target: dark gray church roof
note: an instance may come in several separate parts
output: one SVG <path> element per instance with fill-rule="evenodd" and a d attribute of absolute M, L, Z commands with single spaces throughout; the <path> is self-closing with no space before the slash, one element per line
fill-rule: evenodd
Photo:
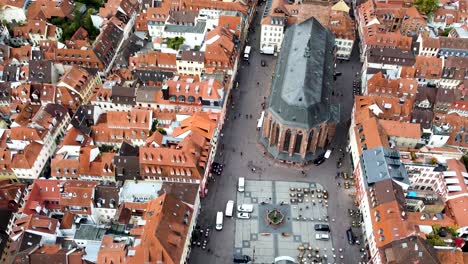
<path fill-rule="evenodd" d="M 314 17 L 299 24 L 294 25 L 287 29 L 284 37 L 280 55 L 277 64 L 272 86 L 272 93 L 270 99 L 269 108 L 270 112 L 287 125 L 305 128 L 311 128 L 322 122 L 329 121 L 338 121 L 339 113 L 339 106 L 332 106 L 330 102 L 331 90 L 334 84 L 333 78 L 334 66 L 334 38 L 332 33 L 321 25 Z"/>

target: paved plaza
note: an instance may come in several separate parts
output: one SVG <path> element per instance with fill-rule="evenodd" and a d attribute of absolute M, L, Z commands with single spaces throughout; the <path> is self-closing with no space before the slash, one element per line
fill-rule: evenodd
<path fill-rule="evenodd" d="M 341 102 L 341 123 L 337 126 L 336 134 L 331 147 L 335 148 L 329 160 L 318 166 L 311 166 L 304 168 L 305 176 L 300 169 L 277 163 L 269 157 L 262 154 L 264 150 L 257 141 L 257 119 L 263 110 L 261 104 L 269 95 L 272 77 L 276 61 L 275 56 L 259 54 L 260 22 L 264 4 L 260 9 L 254 23 L 255 32 L 251 33 L 249 43 L 252 47 L 250 66 L 241 62 L 238 74 L 236 78 L 239 82 L 239 88 L 232 91 L 235 108 L 229 108 L 228 116 L 219 143 L 224 145 L 224 155 L 217 155 L 216 161 L 225 164 L 222 176 L 216 176 L 216 181 L 208 183 L 209 195 L 201 200 L 202 206 L 197 224 L 204 228 L 208 227 L 214 229 L 215 220 L 217 211 L 224 211 L 227 200 L 236 200 L 237 194 L 236 188 L 238 177 L 245 177 L 247 181 L 274 182 L 293 181 L 300 184 L 305 181 L 318 183 L 329 191 L 329 212 L 330 219 L 341 219 L 334 222 L 330 222 L 332 239 L 335 248 L 343 248 L 343 259 L 338 258 L 329 263 L 359 263 L 360 258 L 359 247 L 349 245 L 346 236 L 346 231 L 350 226 L 351 220 L 348 216 L 347 209 L 355 209 L 351 197 L 352 189 L 346 190 L 338 187 L 337 183 L 343 180 L 335 179 L 337 170 L 335 161 L 343 155 L 338 150 L 346 148 L 347 134 L 353 103 L 353 96 L 352 81 L 355 74 L 361 67 L 357 45 L 355 45 L 353 55 L 349 62 L 337 62 L 337 68 L 342 74 L 335 83 L 336 91 L 344 95 L 332 97 L 332 102 Z M 190 254 L 190 264 L 209 264 L 232 263 L 232 257 L 236 247 L 235 235 L 241 230 L 236 227 L 238 220 L 234 217 L 224 219 L 223 230 L 218 232 L 212 232 L 209 238 L 208 247 L 209 251 L 195 247 Z M 345 157 L 342 168 L 338 171 L 352 172 L 352 167 L 349 159 Z M 256 197 L 273 198 L 271 194 L 263 194 Z M 261 68 L 261 60 L 266 61 L 266 66 Z M 245 114 L 252 114 L 253 118 L 246 119 Z M 295 256 L 298 254 L 297 248 L 293 247 Z M 258 240 L 267 239 L 267 236 L 261 236 Z M 255 255 L 256 260 L 259 253 L 256 248 Z M 283 244 L 278 244 L 278 248 L 283 248 Z M 280 201 L 280 194 L 275 198 Z M 256 225 L 249 222 L 244 224 Z M 357 228 L 354 233 L 359 234 Z M 254 167 L 256 172 L 251 172 Z M 269 246 L 273 248 L 271 241 Z M 295 228 L 292 222 L 291 227 Z"/>
<path fill-rule="evenodd" d="M 302 182 L 266 181 L 248 180 L 246 184 L 245 193 L 237 193 L 237 205 L 244 204 L 254 204 L 254 209 L 250 219 L 235 219 L 235 235 L 234 252 L 251 256 L 254 263 L 273 263 L 276 257 L 287 256 L 297 259 L 300 254 L 304 254 L 308 261 L 333 262 L 332 240 L 316 240 L 314 226 L 316 224 L 327 224 L 327 209 L 324 199 L 317 198 L 317 190 L 323 190 L 322 186 L 316 183 Z M 267 213 L 274 209 L 279 210 L 285 217 L 284 223 L 276 227 L 269 225 L 266 217 Z M 313 256 L 309 250 L 299 251 L 300 246 L 313 249 Z M 290 203 L 293 198 L 296 202 Z M 317 254 L 320 258 L 316 258 Z"/>

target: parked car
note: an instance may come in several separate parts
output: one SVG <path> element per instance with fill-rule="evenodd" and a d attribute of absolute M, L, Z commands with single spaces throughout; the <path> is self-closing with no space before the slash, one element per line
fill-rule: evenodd
<path fill-rule="evenodd" d="M 342 74 L 342 73 L 337 71 L 337 72 L 334 73 L 334 76 L 341 76 Z"/>
<path fill-rule="evenodd" d="M 223 229 L 223 212 L 217 212 L 216 219 L 216 225 L 215 229 L 219 231 Z"/>
<path fill-rule="evenodd" d="M 316 232 L 317 231 L 324 231 L 329 232 L 330 230 L 329 225 L 323 224 L 315 224 L 314 228 Z"/>
<path fill-rule="evenodd" d="M 316 234 L 316 240 L 329 240 L 330 237 L 329 234 Z"/>
<path fill-rule="evenodd" d="M 253 205 L 251 204 L 240 204 L 242 205 L 238 205 L 237 210 L 239 212 L 244 212 L 249 213 L 253 212 Z"/>
<path fill-rule="evenodd" d="M 347 237 L 349 244 L 353 245 L 355 241 L 356 240 L 351 228 L 349 228 L 346 232 Z"/>
<path fill-rule="evenodd" d="M 233 258 L 233 262 L 236 263 L 247 263 L 251 261 L 251 260 L 250 256 L 246 255 L 235 254 Z"/>
<path fill-rule="evenodd" d="M 318 166 L 323 163 L 326 159 L 322 154 L 321 156 L 320 156 L 313 161 L 316 166 Z"/>
<path fill-rule="evenodd" d="M 234 206 L 234 202 L 233 200 L 229 200 L 226 205 L 225 216 L 230 217 L 232 217 L 233 213 Z"/>
<path fill-rule="evenodd" d="M 238 192 L 244 192 L 245 188 L 245 178 L 243 177 L 239 177 L 238 182 Z"/>
<path fill-rule="evenodd" d="M 242 219 L 250 219 L 250 213 L 243 212 L 239 212 L 238 214 L 237 212 L 237 218 Z"/>

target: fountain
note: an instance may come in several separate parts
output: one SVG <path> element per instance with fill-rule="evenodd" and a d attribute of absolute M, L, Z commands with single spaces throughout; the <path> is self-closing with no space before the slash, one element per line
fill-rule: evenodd
<path fill-rule="evenodd" d="M 272 209 L 274 210 L 269 211 L 266 216 L 268 224 L 274 226 L 278 226 L 282 224 L 284 220 L 284 214 L 278 210 L 276 209 Z"/>

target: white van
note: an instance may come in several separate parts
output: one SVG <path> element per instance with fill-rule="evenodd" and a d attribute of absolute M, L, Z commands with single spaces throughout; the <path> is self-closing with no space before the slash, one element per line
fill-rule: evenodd
<path fill-rule="evenodd" d="M 239 177 L 238 182 L 238 191 L 240 192 L 244 192 L 245 188 L 245 178 L 243 177 Z"/>
<path fill-rule="evenodd" d="M 223 212 L 219 212 L 221 211 L 217 212 L 216 219 L 216 230 L 220 231 L 221 229 L 222 231 L 223 225 Z"/>
<path fill-rule="evenodd" d="M 316 239 L 319 240 L 329 240 L 330 236 L 329 238 L 329 234 L 316 234 Z"/>
<path fill-rule="evenodd" d="M 230 217 L 232 217 L 233 214 L 234 202 L 233 200 L 229 200 L 226 205 L 225 216 Z"/>
<path fill-rule="evenodd" d="M 326 151 L 324 155 L 325 160 L 326 159 L 330 158 L 332 152 L 333 151 L 329 149 L 329 150 Z"/>
<path fill-rule="evenodd" d="M 238 212 L 242 212 L 251 213 L 253 212 L 253 208 L 254 209 L 252 204 L 240 204 L 242 205 L 238 205 L 237 210 Z"/>

